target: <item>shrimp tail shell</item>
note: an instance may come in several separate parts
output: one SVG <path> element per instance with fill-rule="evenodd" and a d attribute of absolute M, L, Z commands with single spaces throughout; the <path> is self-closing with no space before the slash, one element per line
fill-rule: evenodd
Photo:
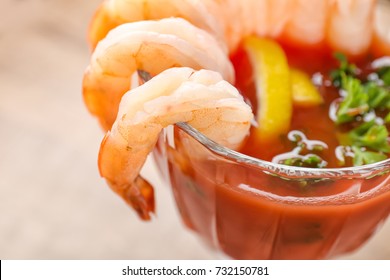
<path fill-rule="evenodd" d="M 149 182 L 140 176 L 138 176 L 132 184 L 123 188 L 123 191 L 117 191 L 120 189 L 116 185 L 109 181 L 106 182 L 110 187 L 113 190 L 130 206 L 133 208 L 141 219 L 146 221 L 151 220 L 151 215 L 155 213 L 155 208 L 154 189 Z"/>
<path fill-rule="evenodd" d="M 155 213 L 155 209 L 154 190 L 150 183 L 140 176 L 138 176 L 135 180 L 133 184 L 128 188 L 128 192 L 122 197 L 137 213 L 141 219 L 146 220 L 151 220 L 151 213 Z"/>
<path fill-rule="evenodd" d="M 151 219 L 151 215 L 155 213 L 155 206 L 154 189 L 150 183 L 139 175 L 130 183 L 118 185 L 117 181 L 113 181 L 106 177 L 106 181 L 109 187 L 123 199 L 129 206 L 133 208 L 141 219 L 146 221 Z M 102 153 L 99 153 L 99 161 L 98 159 L 99 168 L 102 178 L 104 172 L 104 168 L 101 162 L 102 157 L 107 156 Z M 102 142 L 102 147 L 106 145 L 110 146 L 108 135 L 107 133 Z"/>

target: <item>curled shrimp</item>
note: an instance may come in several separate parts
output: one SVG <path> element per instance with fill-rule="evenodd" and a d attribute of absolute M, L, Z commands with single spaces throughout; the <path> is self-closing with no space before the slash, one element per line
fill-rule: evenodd
<path fill-rule="evenodd" d="M 147 20 L 157 20 L 172 17 L 177 17 L 185 19 L 196 26 L 209 32 L 215 36 L 222 33 L 223 27 L 220 25 L 224 22 L 217 17 L 215 13 L 211 13 L 210 8 L 205 5 L 204 1 L 190 0 L 171 0 L 167 1 L 155 0 L 105 0 L 96 11 L 90 24 L 88 36 L 88 40 L 92 49 L 96 47 L 97 43 L 105 37 L 110 30 L 119 25 L 126 23 Z"/>
<path fill-rule="evenodd" d="M 380 54 L 390 54 L 390 38 L 387 31 L 379 30 L 374 20 L 379 18 L 375 9 L 376 0 L 238 0 L 106 0 L 97 11 L 91 24 L 89 38 L 93 52 L 90 64 L 85 73 L 83 81 L 84 100 L 91 113 L 97 116 L 103 128 L 108 131 L 101 145 L 99 156 L 99 170 L 111 188 L 136 210 L 141 218 L 150 219 L 154 209 L 154 192 L 152 187 L 139 173 L 148 155 L 156 143 L 158 135 L 164 127 L 179 122 L 187 122 L 213 140 L 225 146 L 235 149 L 241 144 L 249 130 L 252 113 L 234 87 L 229 84 L 234 82 L 234 71 L 229 59 L 246 36 L 255 34 L 261 37 L 269 37 L 299 45 L 341 51 L 348 55 L 359 56 L 374 48 L 373 44 L 381 42 Z M 155 77 L 137 88 L 133 78 L 144 71 Z"/>
<path fill-rule="evenodd" d="M 105 178 L 109 186 L 137 211 L 141 218 L 148 220 L 154 211 L 153 189 L 149 183 L 139 175 L 141 169 L 148 155 L 155 146 L 159 134 L 164 127 L 180 122 L 185 122 L 218 143 L 234 149 L 239 147 L 249 132 L 250 125 L 253 115 L 250 107 L 244 102 L 242 97 L 236 89 L 222 78 L 219 73 L 208 70 L 196 71 L 190 68 L 182 67 L 168 69 L 153 78 L 146 83 L 126 93 L 123 97 L 115 123 L 102 142 L 99 155 L 99 168 L 101 176 Z"/>
<path fill-rule="evenodd" d="M 136 70 L 144 70 L 153 76 L 170 67 L 186 66 L 196 69 L 208 69 L 220 72 L 227 81 L 233 83 L 234 72 L 228 56 L 233 53 L 244 37 L 253 34 L 285 40 L 304 46 L 326 47 L 353 56 L 359 56 L 372 49 L 381 55 L 390 55 L 390 37 L 374 20 L 382 17 L 380 11 L 375 10 L 375 0 L 317 0 L 313 1 L 297 0 L 245 0 L 241 1 L 225 0 L 167 0 L 163 2 L 155 0 L 106 0 L 100 7 L 91 24 L 92 46 L 103 37 L 93 53 L 90 64 L 84 76 L 83 85 L 84 100 L 90 112 L 97 117 L 104 130 L 108 130 L 115 119 L 119 102 L 124 92 L 130 89 L 135 84 L 131 80 Z M 156 20 L 138 21 L 142 19 L 164 18 L 169 16 L 179 17 Z M 179 19 L 180 16 L 189 20 Z"/>
<path fill-rule="evenodd" d="M 374 16 L 375 0 L 339 0 L 335 1 L 330 1 L 329 8 L 330 12 L 332 13 L 330 17 L 326 32 L 328 42 L 330 46 L 339 51 L 352 55 L 358 55 L 362 53 L 367 52 L 371 45 L 374 28 Z"/>
<path fill-rule="evenodd" d="M 375 23 L 373 39 L 373 46 L 375 54 L 378 56 L 390 55 L 390 16 L 389 18 L 390 10 L 390 5 L 383 5 L 380 7 L 376 7 L 375 18 Z"/>
<path fill-rule="evenodd" d="M 144 21 L 124 24 L 112 30 L 104 40 L 100 41 L 92 56 L 91 61 L 84 75 L 83 84 L 83 94 L 85 103 L 91 113 L 97 117 L 104 130 L 108 130 L 114 122 L 122 95 L 132 87 L 131 79 L 138 69 L 145 71 L 154 76 L 167 68 L 184 66 L 196 69 L 210 69 L 218 72 L 229 82 L 234 82 L 234 74 L 233 67 L 224 50 L 210 34 L 192 25 L 183 19 L 177 18 L 170 18 L 156 21 Z"/>
<path fill-rule="evenodd" d="M 166 17 L 181 17 L 210 33 L 219 41 L 228 46 L 229 52 L 234 52 L 244 37 L 254 34 L 279 39 L 285 39 L 303 46 L 324 46 L 337 51 L 341 51 L 348 55 L 358 56 L 364 53 L 384 36 L 373 36 L 380 34 L 373 18 L 379 13 L 375 10 L 376 0 L 315 0 L 311 1 L 303 0 L 204 0 L 200 1 L 192 0 L 106 0 L 100 7 L 91 22 L 89 37 L 92 48 L 103 38 L 111 28 L 126 22 L 131 22 L 148 19 L 160 19 Z M 385 50 L 390 49 L 390 37 L 380 42 Z"/>

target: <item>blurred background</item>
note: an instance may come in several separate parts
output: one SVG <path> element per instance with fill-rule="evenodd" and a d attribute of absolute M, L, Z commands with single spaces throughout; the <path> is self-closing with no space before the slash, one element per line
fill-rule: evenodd
<path fill-rule="evenodd" d="M 180 220 L 169 189 L 161 180 L 152 161 L 148 162 L 143 172 L 156 187 L 158 217 L 153 222 L 143 223 L 106 185 L 99 175 L 96 162 L 98 150 L 103 134 L 95 119 L 88 114 L 82 101 L 81 80 L 90 55 L 86 40 L 86 33 L 89 20 L 101 0 L 78 1 L 71 0 L 1 0 L 0 5 L 0 205 L 0 259 L 209 259 L 218 257 L 215 253 L 208 251 L 197 237 L 184 228 Z M 373 240 L 357 253 L 343 257 L 349 259 L 390 259 L 390 225 L 388 222 Z"/>

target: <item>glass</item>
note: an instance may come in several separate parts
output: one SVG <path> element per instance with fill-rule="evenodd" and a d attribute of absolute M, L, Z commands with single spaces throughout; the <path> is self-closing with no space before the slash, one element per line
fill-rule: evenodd
<path fill-rule="evenodd" d="M 355 250 L 367 241 L 383 223 L 390 213 L 390 160 L 360 167 L 332 169 L 314 169 L 285 166 L 264 161 L 230 150 L 215 143 L 188 125 L 181 122 L 161 135 L 154 153 L 155 159 L 159 168 L 171 184 L 174 196 L 182 219 L 186 226 L 196 232 L 211 247 L 234 259 L 329 259 Z"/>
<path fill-rule="evenodd" d="M 331 258 L 351 251 L 362 245 L 379 227 L 390 212 L 390 160 L 362 167 L 335 169 L 316 169 L 289 167 L 255 159 L 220 146 L 207 138 L 185 123 L 175 126 L 173 138 L 170 131 L 161 136 L 154 154 L 157 163 L 164 174 L 168 174 L 178 208 L 185 225 L 196 232 L 212 247 L 235 259 L 318 259 Z"/>

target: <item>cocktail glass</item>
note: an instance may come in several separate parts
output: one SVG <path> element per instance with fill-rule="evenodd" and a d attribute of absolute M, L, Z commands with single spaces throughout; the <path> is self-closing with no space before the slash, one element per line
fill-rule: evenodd
<path fill-rule="evenodd" d="M 211 247 L 223 252 L 227 257 L 238 259 L 328 259 L 357 249 L 374 234 L 390 213 L 390 160 L 360 167 L 333 169 L 314 169 L 285 166 L 253 158 L 225 148 L 212 141 L 187 124 L 180 123 L 170 132 L 164 133 L 160 138 L 154 154 L 157 164 L 170 183 L 182 219 L 186 226 L 196 232 Z"/>
<path fill-rule="evenodd" d="M 285 166 L 261 160 L 230 150 L 215 143 L 188 125 L 181 122 L 160 137 L 154 156 L 159 168 L 171 185 L 178 209 L 185 225 L 197 233 L 210 246 L 221 252 L 227 257 L 237 259 L 329 259 L 355 250 L 363 245 L 377 230 L 390 214 L 390 159 L 377 163 L 359 167 L 331 169 L 314 169 Z M 388 2 L 381 1 L 381 5 L 390 13 Z"/>

